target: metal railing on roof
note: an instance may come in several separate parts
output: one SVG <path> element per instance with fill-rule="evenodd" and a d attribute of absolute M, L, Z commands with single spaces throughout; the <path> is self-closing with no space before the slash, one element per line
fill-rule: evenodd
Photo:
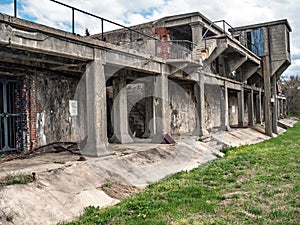
<path fill-rule="evenodd" d="M 157 38 L 148 34 L 142 32 L 138 30 L 134 29 L 104 18 L 83 10 L 77 8 L 55 0 L 48 0 L 50 1 L 70 9 L 71 11 L 71 30 L 74 35 L 75 33 L 75 12 L 79 12 L 92 17 L 100 20 L 101 24 L 101 36 L 100 40 L 105 41 L 104 22 L 114 25 L 122 29 L 129 31 L 129 48 L 134 49 L 133 45 L 135 41 L 133 39 L 133 34 L 137 34 L 159 43 L 155 48 L 155 56 L 162 57 L 162 53 L 159 52 L 158 49 L 162 49 L 161 46 L 164 46 L 164 49 L 168 49 L 170 51 L 167 55 L 168 58 L 176 57 L 178 58 L 185 57 L 185 58 L 189 57 L 193 60 L 193 48 L 196 44 L 190 41 L 186 40 L 172 40 L 164 41 Z M 18 12 L 17 14 L 18 6 L 18 0 L 14 0 L 14 17 L 18 18 Z M 188 45 L 187 48 L 183 48 L 182 42 Z M 139 50 L 138 48 L 135 50 Z"/>
<path fill-rule="evenodd" d="M 213 21 L 206 30 L 203 34 L 199 42 L 200 43 L 203 39 L 205 42 L 205 48 L 207 47 L 206 44 L 207 35 L 214 25 L 216 25 L 220 23 L 222 23 L 222 24 L 221 28 L 224 35 L 228 35 L 237 34 L 234 38 L 238 37 L 238 39 L 240 42 L 244 42 L 249 49 L 250 50 L 254 53 L 258 52 L 258 47 L 249 40 L 243 35 L 242 36 L 242 32 L 237 30 L 224 20 L 219 20 L 217 21 Z M 227 29 L 229 31 L 230 29 L 230 34 L 228 31 L 227 33 Z M 251 48 L 248 47 L 251 46 Z"/>

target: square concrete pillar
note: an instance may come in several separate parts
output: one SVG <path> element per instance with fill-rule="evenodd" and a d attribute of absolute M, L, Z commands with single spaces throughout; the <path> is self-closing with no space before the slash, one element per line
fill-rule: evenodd
<path fill-rule="evenodd" d="M 229 102 L 228 93 L 228 85 L 226 80 L 224 83 L 224 125 L 226 130 L 230 130 L 229 121 L 229 104 L 228 100 Z"/>
<path fill-rule="evenodd" d="M 167 65 L 162 64 L 162 70 L 161 74 L 155 77 L 154 82 L 154 92 L 153 96 L 154 100 L 153 109 L 153 116 L 154 124 L 153 131 L 154 135 L 152 138 L 152 142 L 155 143 L 162 143 L 163 141 L 163 135 L 164 135 L 170 132 L 169 119 L 170 115 L 169 104 L 169 98 L 168 77 L 167 72 L 168 68 Z"/>
<path fill-rule="evenodd" d="M 154 79 L 149 79 L 150 81 L 145 82 L 145 98 L 146 96 L 145 103 L 145 131 L 143 135 L 144 138 L 152 137 L 154 134 L 153 129 L 154 125 L 153 122 L 154 122 L 153 118 L 154 100 L 153 96 L 154 84 Z"/>
<path fill-rule="evenodd" d="M 259 125 L 262 121 L 262 96 L 261 89 L 260 89 L 258 94 L 256 96 L 256 123 L 259 123 Z"/>
<path fill-rule="evenodd" d="M 253 126 L 254 124 L 254 93 L 252 89 L 248 94 L 248 124 L 249 126 Z"/>
<path fill-rule="evenodd" d="M 133 140 L 129 134 L 128 127 L 128 118 L 127 97 L 126 80 L 124 75 L 122 74 L 117 74 L 113 81 L 113 92 L 114 98 L 112 112 L 113 110 L 113 124 L 114 134 L 112 138 L 111 137 L 111 142 L 120 143 L 131 143 L 134 141 Z"/>
<path fill-rule="evenodd" d="M 276 75 L 275 75 L 271 78 L 272 86 L 272 131 L 273 133 L 278 134 L 277 124 L 278 118 L 278 107 L 277 90 L 277 82 Z"/>
<path fill-rule="evenodd" d="M 271 102 L 271 79 L 270 81 L 271 74 L 270 61 L 269 56 L 265 56 L 263 57 L 262 58 L 263 73 L 264 81 L 264 110 L 265 130 L 265 134 L 272 137 L 272 121 Z"/>
<path fill-rule="evenodd" d="M 243 127 L 245 126 L 244 121 L 244 113 L 245 115 L 244 106 L 244 89 L 245 88 L 241 87 L 241 91 L 238 92 L 238 125 L 239 127 Z"/>
<path fill-rule="evenodd" d="M 86 105 L 87 109 L 86 114 L 87 142 L 82 150 L 82 154 L 90 156 L 102 156 L 107 155 L 112 153 L 109 147 L 108 149 L 107 128 L 107 120 L 106 113 L 107 115 L 106 106 L 106 83 L 104 71 L 104 66 L 102 60 L 96 60 L 87 65 L 85 74 L 86 82 Z"/>
<path fill-rule="evenodd" d="M 287 116 L 287 106 L 286 101 L 287 103 L 286 99 L 283 99 L 283 115 L 285 119 Z"/>
<path fill-rule="evenodd" d="M 195 96 L 196 100 L 196 106 L 197 116 L 196 127 L 194 131 L 193 130 L 193 135 L 201 136 L 206 137 L 210 135 L 206 129 L 205 114 L 205 99 L 204 80 L 204 74 L 201 74 L 199 70 L 198 74 L 199 78 L 197 83 L 195 84 L 194 89 Z"/>
<path fill-rule="evenodd" d="M 169 114 L 168 95 L 168 78 L 166 74 L 160 74 L 162 75 L 158 76 L 154 83 L 154 87 L 155 93 L 154 101 L 155 119 L 156 117 L 155 124 L 155 128 L 156 126 L 155 132 L 158 133 L 167 133 L 169 132 L 168 125 L 169 117 L 168 112 Z"/>
<path fill-rule="evenodd" d="M 199 21 L 195 21 L 197 22 L 194 22 L 190 24 L 192 31 L 192 42 L 197 43 L 199 43 L 202 37 L 203 29 L 202 23 Z M 194 45 L 193 47 L 195 47 Z"/>

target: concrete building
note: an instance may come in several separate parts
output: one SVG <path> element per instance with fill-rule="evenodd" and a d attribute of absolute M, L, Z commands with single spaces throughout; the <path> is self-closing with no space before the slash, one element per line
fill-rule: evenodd
<path fill-rule="evenodd" d="M 285 98 L 279 92 L 277 82 L 284 70 L 290 65 L 289 34 L 291 30 L 287 20 L 283 20 L 225 30 L 227 23 L 220 20 L 221 27 L 197 12 L 163 18 L 156 21 L 86 37 L 80 36 L 6 15 L 0 13 L 0 122 L 1 126 L 0 153 L 23 151 L 54 142 L 86 141 L 82 153 L 94 156 L 110 154 L 109 142 L 129 143 L 134 141 L 134 137 L 150 139 L 154 142 L 162 142 L 167 134 L 208 136 L 212 132 L 220 130 L 229 130 L 233 127 L 245 127 L 264 123 L 267 135 L 277 132 L 277 118 L 285 115 Z"/>

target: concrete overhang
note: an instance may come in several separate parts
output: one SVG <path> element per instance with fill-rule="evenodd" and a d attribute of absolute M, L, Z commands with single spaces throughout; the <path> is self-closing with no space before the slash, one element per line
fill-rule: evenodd
<path fill-rule="evenodd" d="M 252 62 L 258 65 L 260 65 L 260 61 L 261 61 L 260 57 L 255 54 L 247 48 L 241 44 L 240 45 L 239 41 L 232 37 L 228 35 L 224 35 L 222 36 L 218 36 L 217 39 L 225 39 L 228 46 L 227 52 L 232 51 L 243 56 L 247 58 L 247 60 Z"/>
<path fill-rule="evenodd" d="M 124 67 L 147 71 L 151 73 L 160 73 L 160 65 L 164 60 L 148 54 L 141 53 L 135 50 L 127 49 L 89 37 L 83 37 L 42 25 L 9 16 L 0 13 L 0 60 L 4 63 L 12 63 L 17 61 L 18 54 L 24 57 L 23 60 L 19 60 L 20 64 L 26 61 L 27 66 L 34 65 L 38 67 L 47 69 L 52 68 L 56 70 L 62 70 L 68 72 L 81 71 L 83 66 L 97 58 L 103 59 L 103 63 L 107 63 L 120 67 Z"/>

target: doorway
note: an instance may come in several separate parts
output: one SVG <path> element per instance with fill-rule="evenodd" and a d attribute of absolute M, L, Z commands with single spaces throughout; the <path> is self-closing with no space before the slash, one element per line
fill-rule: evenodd
<path fill-rule="evenodd" d="M 26 117 L 24 116 L 25 112 L 24 108 L 25 104 L 24 101 L 25 101 L 22 97 L 22 83 L 20 80 L 8 78 L 0 78 L 0 135 L 0 153 L 10 153 L 23 151 L 24 148 L 23 133 Z"/>

